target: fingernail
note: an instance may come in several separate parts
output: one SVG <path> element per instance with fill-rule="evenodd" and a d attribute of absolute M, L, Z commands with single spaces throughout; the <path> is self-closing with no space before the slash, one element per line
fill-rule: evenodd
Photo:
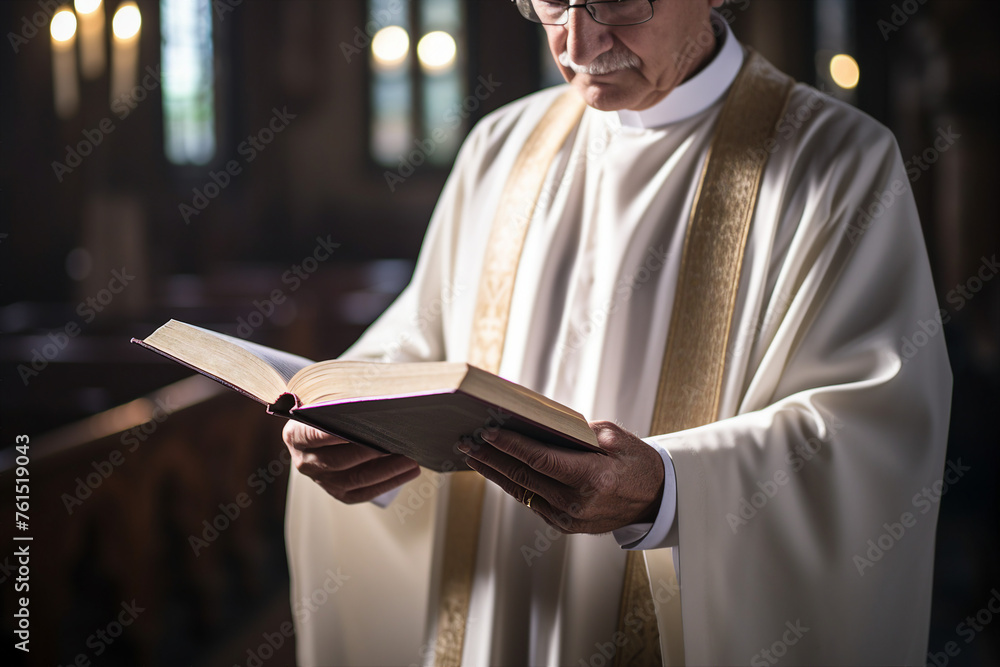
<path fill-rule="evenodd" d="M 461 452 L 465 454 L 469 453 L 471 449 L 468 443 L 463 440 L 458 444 L 457 449 Z"/>

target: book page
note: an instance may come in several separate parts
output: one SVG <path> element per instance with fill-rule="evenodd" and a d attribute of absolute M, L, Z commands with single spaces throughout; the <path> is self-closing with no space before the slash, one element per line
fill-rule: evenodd
<path fill-rule="evenodd" d="M 267 363 L 270 367 L 276 371 L 286 385 L 298 371 L 314 363 L 312 360 L 293 354 L 258 344 L 242 339 L 188 325 L 217 337 L 221 338 L 249 352 L 256 357 Z"/>
<path fill-rule="evenodd" d="M 286 392 L 288 380 L 297 372 L 312 363 L 309 359 L 174 320 L 171 320 L 145 339 L 142 343 L 196 370 L 245 392 L 264 403 L 273 403 L 282 394 Z"/>
<path fill-rule="evenodd" d="M 370 362 L 345 360 L 331 360 L 313 364 L 296 375 L 288 384 L 289 389 L 299 397 L 304 405 L 345 399 L 364 398 L 457 389 L 466 373 L 468 367 L 465 363 L 445 362 L 422 362 L 400 363 Z"/>

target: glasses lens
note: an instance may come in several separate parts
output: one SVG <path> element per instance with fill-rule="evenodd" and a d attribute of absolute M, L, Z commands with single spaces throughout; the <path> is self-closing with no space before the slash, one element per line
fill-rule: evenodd
<path fill-rule="evenodd" d="M 607 25 L 631 25 L 646 22 L 652 17 L 652 6 L 649 0 L 614 0 L 602 2 L 595 2 L 587 5 L 595 21 Z"/>
<path fill-rule="evenodd" d="M 529 20 L 539 23 L 550 24 L 564 24 L 566 21 L 569 2 L 565 0 L 561 1 L 555 0 L 515 0 L 519 10 L 522 15 Z"/>
<path fill-rule="evenodd" d="M 599 0 L 585 4 L 586 9 L 598 23 L 614 26 L 632 25 L 646 22 L 653 16 L 651 0 Z M 533 22 L 554 25 L 564 25 L 567 21 L 570 7 L 568 0 L 515 0 L 515 4 L 523 17 Z M 582 3 L 573 7 L 583 8 Z"/>

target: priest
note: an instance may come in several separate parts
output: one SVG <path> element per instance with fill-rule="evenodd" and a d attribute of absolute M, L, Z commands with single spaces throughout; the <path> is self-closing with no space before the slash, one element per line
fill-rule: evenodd
<path fill-rule="evenodd" d="M 588 416 L 604 453 L 559 452 L 491 422 L 481 439 L 457 442 L 472 471 L 437 474 L 290 421 L 283 436 L 293 456 L 286 527 L 299 660 L 303 665 L 924 664 L 928 632 L 935 533 L 949 413 L 951 377 L 920 224 L 902 160 L 891 132 L 861 112 L 784 76 L 736 40 L 710 0 L 624 0 L 592 3 L 513 0 L 522 17 L 544 25 L 552 55 L 569 84 L 529 95 L 484 118 L 468 136 L 434 211 L 412 282 L 343 358 L 382 361 L 468 361 L 542 393 Z M 917 335 L 926 343 L 915 352 L 902 346 Z"/>

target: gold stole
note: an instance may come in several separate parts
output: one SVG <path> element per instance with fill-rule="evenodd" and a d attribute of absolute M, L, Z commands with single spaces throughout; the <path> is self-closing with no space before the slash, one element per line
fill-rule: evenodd
<path fill-rule="evenodd" d="M 517 158 L 502 194 L 487 246 L 485 265 L 478 290 L 468 362 L 494 374 L 499 371 L 517 268 L 530 221 L 547 173 L 557 153 L 581 118 L 585 105 L 575 93 L 568 92 L 558 97 L 529 137 Z M 451 473 L 440 579 L 434 665 L 441 667 L 459 667 L 461 663 L 477 550 L 485 481 L 477 472 L 466 471 Z"/>
<path fill-rule="evenodd" d="M 650 433 L 669 433 L 706 424 L 717 419 L 724 366 L 744 250 L 769 147 L 794 83 L 752 50 L 730 89 L 704 164 L 688 227 L 666 349 Z M 517 267 L 529 223 L 546 176 L 557 153 L 579 120 L 585 107 L 571 90 L 557 99 L 522 148 L 503 192 L 488 244 L 489 250 L 478 293 L 468 361 L 494 373 L 499 370 Z M 435 664 L 441 667 L 458 667 L 461 663 L 476 557 L 485 480 L 475 472 L 452 473 L 448 499 L 435 648 Z M 615 665 L 661 665 L 665 654 L 668 664 L 684 664 L 679 595 L 671 595 L 666 603 L 657 603 L 657 614 L 665 618 L 666 636 L 661 638 L 655 618 L 650 618 L 652 592 L 642 552 L 630 551 L 627 556 L 618 627 L 627 639 L 615 657 Z"/>
<path fill-rule="evenodd" d="M 650 433 L 657 434 L 671 433 L 704 425 L 718 419 L 724 367 L 746 242 L 772 140 L 795 82 L 749 48 L 748 56 L 725 100 L 703 168 L 688 226 Z M 680 595 L 667 590 L 667 601 L 655 603 L 666 635 L 661 637 L 655 619 L 648 619 L 652 590 L 647 572 L 647 560 L 643 552 L 631 551 L 627 557 L 625 581 L 619 617 L 619 628 L 629 639 L 615 657 L 615 666 L 684 665 L 684 653 Z M 678 584 L 669 550 L 655 556 L 669 588 Z M 630 612 L 636 619 L 647 619 L 638 631 L 623 623 Z"/>

